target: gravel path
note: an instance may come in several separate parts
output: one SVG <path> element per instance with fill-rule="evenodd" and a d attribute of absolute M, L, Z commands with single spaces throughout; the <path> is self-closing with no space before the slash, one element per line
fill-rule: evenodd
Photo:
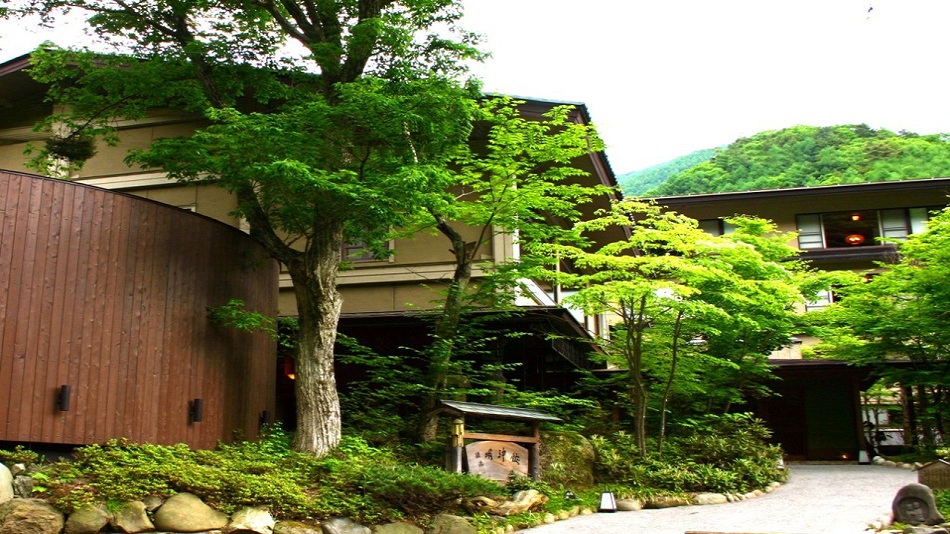
<path fill-rule="evenodd" d="M 770 494 L 740 502 L 714 505 L 692 506 L 632 512 L 603 513 L 578 517 L 522 531 L 531 534 L 683 534 L 688 531 L 725 533 L 838 534 L 858 534 L 864 532 L 870 523 L 891 512 L 891 503 L 899 488 L 917 480 L 916 472 L 892 467 L 872 465 L 792 465 L 788 482 Z"/>

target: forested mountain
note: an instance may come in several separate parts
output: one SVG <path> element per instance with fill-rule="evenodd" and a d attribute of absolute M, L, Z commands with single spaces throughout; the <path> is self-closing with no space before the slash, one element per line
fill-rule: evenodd
<path fill-rule="evenodd" d="M 646 192 L 659 186 L 664 183 L 673 175 L 713 158 L 716 150 L 711 148 L 696 151 L 667 162 L 656 165 L 640 170 L 629 172 L 618 177 L 618 182 L 624 194 L 628 196 L 641 196 Z"/>
<path fill-rule="evenodd" d="M 950 176 L 950 136 L 945 134 L 921 135 L 904 131 L 897 133 L 882 129 L 876 130 L 862 124 L 826 127 L 798 126 L 776 131 L 768 131 L 738 140 L 723 149 L 717 149 L 714 157 L 675 174 L 665 182 L 645 192 L 645 196 L 661 196 L 826 185 Z"/>

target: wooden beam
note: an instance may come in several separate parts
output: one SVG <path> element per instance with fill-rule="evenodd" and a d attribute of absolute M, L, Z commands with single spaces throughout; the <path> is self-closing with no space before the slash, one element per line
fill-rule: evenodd
<path fill-rule="evenodd" d="M 469 433 L 467 432 L 462 435 L 463 439 L 469 439 L 491 441 L 496 441 L 522 443 L 538 443 L 541 438 L 534 436 L 522 436 L 506 435 L 482 433 Z"/>

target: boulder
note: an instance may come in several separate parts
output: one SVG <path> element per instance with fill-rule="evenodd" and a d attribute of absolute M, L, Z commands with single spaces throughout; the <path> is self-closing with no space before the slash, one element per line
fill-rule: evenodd
<path fill-rule="evenodd" d="M 423 534 L 423 530 L 417 526 L 406 522 L 395 522 L 374 526 L 372 529 L 373 534 Z"/>
<path fill-rule="evenodd" d="M 448 514 L 438 514 L 433 518 L 429 527 L 426 531 L 426 534 L 477 534 L 477 529 L 464 517 Z"/>
<path fill-rule="evenodd" d="M 192 533 L 225 528 L 228 524 L 228 516 L 221 512 L 214 510 L 195 495 L 188 493 L 179 493 L 169 498 L 154 514 L 154 523 L 158 530 L 183 533 Z"/>
<path fill-rule="evenodd" d="M 946 521 L 937 509 L 932 490 L 928 486 L 917 483 L 911 483 L 899 489 L 892 503 L 892 509 L 895 521 L 912 525 L 937 525 Z"/>
<path fill-rule="evenodd" d="M 155 526 L 152 522 L 147 513 L 145 504 L 141 501 L 131 501 L 122 504 L 116 509 L 110 522 L 111 526 L 121 532 L 128 534 L 136 534 L 155 531 Z"/>
<path fill-rule="evenodd" d="M 103 505 L 86 505 L 71 513 L 65 523 L 65 534 L 98 534 L 112 519 L 112 515 Z"/>
<path fill-rule="evenodd" d="M 145 505 L 147 510 L 151 513 L 156 511 L 163 503 L 164 501 L 161 497 L 157 496 L 148 496 L 142 499 L 142 501 Z"/>
<path fill-rule="evenodd" d="M 616 503 L 617 511 L 638 511 L 644 508 L 644 503 L 640 499 L 632 498 L 624 498 L 622 499 L 618 499 Z"/>
<path fill-rule="evenodd" d="M 479 513 L 488 511 L 500 505 L 500 502 L 490 498 L 481 496 L 465 499 L 464 499 L 462 504 L 466 511 L 473 515 Z"/>
<path fill-rule="evenodd" d="M 661 496 L 650 497 L 644 504 L 644 508 L 653 509 L 657 509 L 682 506 L 690 504 L 688 497 L 676 496 L 669 496 L 659 495 Z"/>
<path fill-rule="evenodd" d="M 0 533 L 7 534 L 60 534 L 64 527 L 65 522 L 63 514 L 48 504 L 38 499 L 12 499 L 0 505 Z"/>
<path fill-rule="evenodd" d="M 560 486 L 578 489 L 587 489 L 594 485 L 593 469 L 595 458 L 594 448 L 587 438 L 577 432 L 561 431 L 542 432 L 540 446 L 540 467 L 544 480 L 554 486 Z"/>
<path fill-rule="evenodd" d="M 347 518 L 339 517 L 321 523 L 321 529 L 324 534 L 371 534 L 371 530 L 367 527 L 351 520 Z"/>
<path fill-rule="evenodd" d="M 13 483 L 14 479 L 10 469 L 5 466 L 4 464 L 0 463 L 0 504 L 11 500 L 14 496 Z"/>
<path fill-rule="evenodd" d="M 492 514 L 503 516 L 513 515 L 522 513 L 547 502 L 548 497 L 533 489 L 518 491 L 512 498 L 512 500 L 504 502 L 488 511 Z"/>
<path fill-rule="evenodd" d="M 225 529 L 226 533 L 255 534 L 272 534 L 276 523 L 275 520 L 266 507 L 263 506 L 242 508 L 233 514 L 230 522 Z"/>
<path fill-rule="evenodd" d="M 315 526 L 295 521 L 282 521 L 275 524 L 274 530 L 274 534 L 321 534 L 321 530 L 319 525 Z"/>
<path fill-rule="evenodd" d="M 699 493 L 693 497 L 693 503 L 699 505 L 723 504 L 729 502 L 725 494 L 717 493 Z"/>
<path fill-rule="evenodd" d="M 32 477 L 24 475 L 14 475 L 13 490 L 15 495 L 22 498 L 31 498 L 33 495 L 34 485 L 34 481 Z"/>

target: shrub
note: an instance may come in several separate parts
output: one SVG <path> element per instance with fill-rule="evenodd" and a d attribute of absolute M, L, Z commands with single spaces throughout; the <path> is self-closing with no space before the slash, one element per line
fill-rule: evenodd
<path fill-rule="evenodd" d="M 778 465 L 782 450 L 767 443 L 768 431 L 760 421 L 747 414 L 729 414 L 721 416 L 708 415 L 682 424 L 679 435 L 669 437 L 662 456 L 655 453 L 640 457 L 634 436 L 620 431 L 610 437 L 596 436 L 591 440 L 596 452 L 595 468 L 598 480 L 602 483 L 623 485 L 628 487 L 677 492 L 701 492 L 742 493 L 766 486 L 770 482 L 784 479 L 786 472 Z"/>

